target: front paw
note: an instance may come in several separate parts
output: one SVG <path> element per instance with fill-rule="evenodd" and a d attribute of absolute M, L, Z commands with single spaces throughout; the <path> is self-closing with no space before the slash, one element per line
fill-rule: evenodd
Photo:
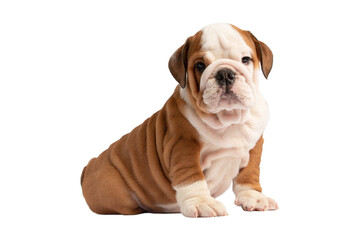
<path fill-rule="evenodd" d="M 225 206 L 220 202 L 214 199 L 213 197 L 209 196 L 198 196 L 186 200 L 181 204 L 180 205 L 180 209 L 183 215 L 189 217 L 209 217 L 224 216 L 228 215 Z"/>
<path fill-rule="evenodd" d="M 245 190 L 240 192 L 239 192 L 237 196 L 236 197 L 235 204 L 242 207 L 244 211 L 260 211 L 273 210 L 277 210 L 278 206 L 275 200 L 272 199 L 267 197 L 261 193 L 257 191 L 253 190 Z"/>

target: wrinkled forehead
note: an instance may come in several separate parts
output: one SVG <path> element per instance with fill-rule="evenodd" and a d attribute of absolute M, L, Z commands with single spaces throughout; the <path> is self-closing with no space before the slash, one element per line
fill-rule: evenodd
<path fill-rule="evenodd" d="M 231 59 L 237 61 L 241 61 L 241 58 L 245 56 L 253 56 L 255 52 L 254 47 L 249 39 L 243 31 L 229 24 L 215 24 L 204 27 L 201 31 L 202 32 L 201 39 L 201 47 L 200 51 L 205 52 L 205 57 L 211 61 L 214 61 L 218 59 L 225 59 L 223 58 Z"/>

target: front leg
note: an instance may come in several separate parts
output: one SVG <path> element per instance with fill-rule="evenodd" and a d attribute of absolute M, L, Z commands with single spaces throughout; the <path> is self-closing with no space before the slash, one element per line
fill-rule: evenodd
<path fill-rule="evenodd" d="M 262 146 L 264 141 L 262 135 L 254 147 L 250 152 L 250 155 L 248 165 L 240 170 L 239 174 L 234 178 L 233 183 L 233 190 L 236 196 L 235 204 L 242 207 L 246 211 L 256 211 L 275 210 L 279 208 L 275 200 L 267 197 L 261 193 L 262 189 L 259 182 L 260 166 L 262 150 Z"/>
<path fill-rule="evenodd" d="M 176 199 L 182 214 L 188 217 L 207 217 L 224 216 L 228 214 L 223 204 L 212 197 L 206 183 L 205 178 L 201 169 L 199 159 L 200 147 L 197 142 L 189 140 L 185 140 L 183 141 L 179 141 L 173 148 L 171 159 L 170 176 L 173 187 L 176 192 Z M 184 152 L 187 148 L 189 152 Z"/>
<path fill-rule="evenodd" d="M 211 196 L 209 191 L 205 180 L 201 180 L 199 181 L 181 186 L 175 186 L 174 188 L 176 191 L 176 198 L 179 205 L 181 211 L 184 216 L 191 217 L 210 217 L 223 216 L 228 215 L 225 206 L 220 202 L 216 200 Z"/>

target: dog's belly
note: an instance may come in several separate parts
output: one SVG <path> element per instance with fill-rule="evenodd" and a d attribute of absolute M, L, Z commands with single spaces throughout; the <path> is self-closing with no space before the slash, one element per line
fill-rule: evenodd
<path fill-rule="evenodd" d="M 244 149 L 240 148 L 235 148 L 219 149 L 209 148 L 203 150 L 201 156 L 200 161 L 202 170 L 203 170 L 206 181 L 211 194 L 213 197 L 217 197 L 226 191 L 229 187 L 233 179 L 238 173 L 240 168 L 244 167 L 247 165 L 249 157 L 248 151 Z"/>

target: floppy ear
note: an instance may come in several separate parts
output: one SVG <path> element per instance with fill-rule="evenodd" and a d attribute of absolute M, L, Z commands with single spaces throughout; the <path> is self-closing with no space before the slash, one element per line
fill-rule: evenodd
<path fill-rule="evenodd" d="M 189 37 L 184 44 L 176 50 L 170 58 L 169 63 L 168 62 L 169 69 L 174 78 L 178 81 L 181 87 L 184 88 L 186 87 L 187 75 L 186 70 L 187 72 L 187 58 L 189 46 Z"/>
<path fill-rule="evenodd" d="M 270 72 L 272 68 L 273 62 L 273 56 L 272 52 L 268 46 L 264 43 L 260 41 L 249 31 L 249 33 L 252 39 L 255 44 L 256 48 L 257 56 L 261 64 L 261 68 L 264 75 L 266 79 L 267 79 Z"/>

